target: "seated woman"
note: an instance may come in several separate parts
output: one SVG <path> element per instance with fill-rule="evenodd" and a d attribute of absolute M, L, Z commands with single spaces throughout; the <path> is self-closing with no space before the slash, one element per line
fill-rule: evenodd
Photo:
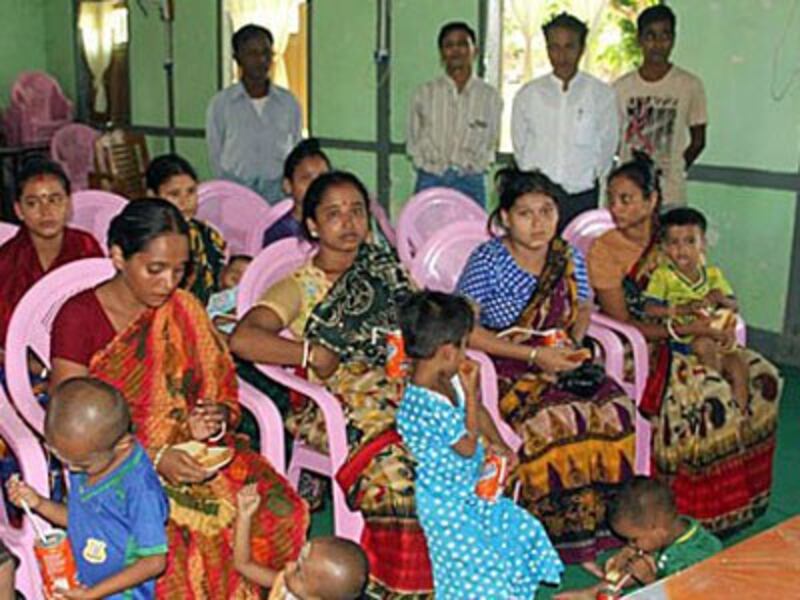
<path fill-rule="evenodd" d="M 585 354 L 566 366 L 573 377 L 587 380 L 586 389 L 555 375 L 545 360 L 532 369 L 529 361 L 496 359 L 501 413 L 524 442 L 519 451 L 520 463 L 509 484 L 521 483 L 520 503 L 542 522 L 565 563 L 580 563 L 596 574 L 600 571 L 593 561 L 599 550 L 616 544 L 606 517 L 609 500 L 633 474 L 635 449 L 634 428 L 635 405 L 614 381 L 605 376 L 600 365 L 581 365 L 586 358 Z M 485 328 L 500 332 L 513 327 L 534 358 L 551 350 L 542 346 L 542 338 L 525 332 L 558 329 L 566 339 L 561 343 L 575 355 L 582 344 L 589 323 L 590 291 L 582 253 L 556 236 L 559 205 L 566 197 L 564 190 L 541 173 L 507 169 L 498 173 L 499 206 L 489 221 L 505 232 L 478 247 L 470 256 L 456 288 L 478 305 L 480 322 Z"/>
<path fill-rule="evenodd" d="M 282 185 L 284 192 L 290 196 L 294 202 L 292 210 L 268 228 L 263 235 L 263 247 L 281 239 L 289 237 L 302 237 L 303 233 L 302 222 L 303 198 L 309 186 L 318 176 L 331 170 L 331 163 L 327 156 L 320 147 L 319 141 L 313 138 L 309 138 L 301 141 L 296 145 L 285 160 Z"/>
<path fill-rule="evenodd" d="M 370 560 L 370 597 L 391 598 L 429 598 L 433 595 L 431 570 L 425 539 L 417 518 L 414 500 L 414 463 L 395 429 L 395 412 L 402 396 L 403 379 L 386 375 L 387 345 L 382 341 L 386 332 L 399 329 L 398 307 L 410 293 L 411 285 L 394 252 L 366 241 L 369 235 L 368 195 L 363 185 L 353 174 L 333 172 L 322 175 L 311 184 L 303 199 L 303 223 L 307 237 L 318 245 L 316 255 L 292 274 L 273 285 L 239 323 L 231 339 L 231 349 L 242 358 L 257 362 L 307 367 L 307 377 L 325 386 L 341 400 L 348 425 L 350 457 L 336 477 L 353 509 L 361 511 L 366 523 L 361 542 Z M 328 442 L 321 415 L 313 403 L 307 403 L 287 419 L 287 426 L 294 435 L 323 450 Z M 525 360 L 531 350 L 499 339 L 477 327 L 470 340 L 501 355 Z M 544 354 L 563 368 L 558 351 Z M 278 336 L 283 329 L 288 329 L 295 335 L 295 341 Z"/>
<path fill-rule="evenodd" d="M 48 272 L 69 262 L 83 258 L 102 257 L 103 253 L 97 241 L 87 232 L 66 227 L 71 213 L 70 182 L 59 164 L 37 157 L 24 162 L 17 183 L 17 196 L 14 203 L 14 212 L 22 224 L 16 235 L 0 247 L 0 344 L 4 344 L 11 314 L 24 293 Z"/>
<path fill-rule="evenodd" d="M 644 312 L 644 291 L 652 273 L 664 258 L 656 241 L 658 210 L 661 199 L 658 173 L 647 155 L 641 155 L 615 169 L 608 178 L 608 206 L 616 227 L 595 240 L 588 254 L 589 273 L 602 311 L 611 317 L 635 326 L 652 345 L 650 377 L 641 409 L 651 416 L 653 427 L 653 463 L 656 476 L 671 484 L 679 512 L 699 520 L 703 526 L 717 534 L 725 534 L 748 524 L 765 511 L 769 500 L 777 414 L 782 382 L 775 367 L 753 350 L 743 348 L 749 367 L 749 397 L 746 409 L 742 410 L 733 399 L 730 386 L 720 374 L 701 364 L 693 357 L 669 351 L 670 330 L 663 322 L 647 318 Z M 689 324 L 675 324 L 672 330 L 678 336 L 707 334 L 708 320 L 698 319 Z"/>
<path fill-rule="evenodd" d="M 189 162 L 180 156 L 172 154 L 158 156 L 151 161 L 146 172 L 146 181 L 149 192 L 154 196 L 165 199 L 178 207 L 189 226 L 189 237 L 192 268 L 183 286 L 194 294 L 205 305 L 212 294 L 221 290 L 221 275 L 225 265 L 226 244 L 220 232 L 209 224 L 196 219 L 198 204 L 198 179 L 195 171 Z"/>
<path fill-rule="evenodd" d="M 110 254 L 118 273 L 111 279 L 70 299 L 60 310 L 54 322 L 51 347 L 53 383 L 88 374 L 116 386 L 129 402 L 136 435 L 148 452 L 163 479 L 170 502 L 170 519 L 167 526 L 169 549 L 167 570 L 157 583 L 157 597 L 171 599 L 198 598 L 259 598 L 258 590 L 234 571 L 232 556 L 233 532 L 237 490 L 255 481 L 263 501 L 253 524 L 253 557 L 259 563 L 277 571 L 296 558 L 304 541 L 309 520 L 306 506 L 280 475 L 260 456 L 250 450 L 248 441 L 232 434 L 241 415 L 233 363 L 199 302 L 188 292 L 177 289 L 189 262 L 189 227 L 176 207 L 162 199 L 144 199 L 131 202 L 111 223 L 109 235 Z M 174 445 L 193 440 L 212 442 L 221 438 L 220 443 L 235 450 L 234 460 L 216 474 L 208 472 L 196 459 Z"/>

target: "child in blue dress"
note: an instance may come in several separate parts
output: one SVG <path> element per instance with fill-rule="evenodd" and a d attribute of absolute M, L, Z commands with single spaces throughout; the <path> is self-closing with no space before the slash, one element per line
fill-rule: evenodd
<path fill-rule="evenodd" d="M 479 365 L 465 359 L 466 340 L 474 325 L 474 313 L 465 298 L 436 292 L 422 292 L 412 297 L 401 312 L 401 326 L 407 354 L 413 359 L 413 373 L 397 414 L 397 428 L 417 462 L 415 492 L 418 514 L 427 539 L 433 570 L 436 599 L 481 599 L 485 600 L 532 599 L 540 582 L 558 584 L 563 566 L 540 523 L 506 497 L 492 502 L 479 497 L 475 491 L 487 450 L 504 456 L 513 461 L 515 455 L 502 440 L 489 415 L 477 397 Z"/>

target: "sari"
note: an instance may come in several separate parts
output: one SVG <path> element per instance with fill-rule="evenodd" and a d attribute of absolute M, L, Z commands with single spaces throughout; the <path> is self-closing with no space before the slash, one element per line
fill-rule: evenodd
<path fill-rule="evenodd" d="M 497 369 L 501 416 L 524 441 L 518 453 L 519 465 L 509 479 L 507 490 L 510 494 L 520 484 L 519 503 L 541 521 L 564 562 L 575 563 L 593 560 L 600 551 L 619 544 L 608 525 L 608 507 L 621 487 L 632 477 L 635 452 L 634 418 L 635 407 L 616 382 L 602 373 L 588 396 L 580 395 L 522 361 L 498 358 L 494 360 Z M 515 326 L 540 331 L 553 328 L 568 330 L 574 325 L 578 311 L 578 281 L 574 251 L 566 242 L 557 237 L 551 242 L 545 265 L 522 312 L 516 316 Z M 469 282 L 474 280 L 469 271 L 482 268 L 478 256 L 495 256 L 512 262 L 513 276 L 497 265 L 486 265 L 486 269 L 500 277 L 534 277 L 516 266 L 509 252 L 491 255 L 489 245 L 473 254 L 459 284 L 460 290 L 480 305 L 482 321 L 486 326 L 485 307 Z M 535 347 L 541 339 L 535 337 L 525 343 Z M 501 243 L 496 240 L 488 243 L 496 248 Z"/>
<path fill-rule="evenodd" d="M 749 369 L 749 399 L 744 412 L 733 399 L 729 385 L 719 373 L 700 363 L 695 356 L 672 351 L 668 341 L 651 344 L 651 368 L 641 408 L 653 424 L 653 465 L 655 475 L 670 484 L 675 496 L 678 511 L 696 519 L 706 528 L 718 535 L 727 535 L 750 524 L 767 509 L 771 489 L 778 407 L 783 383 L 776 368 L 755 351 L 743 347 Z M 623 289 L 628 310 L 634 318 L 644 321 L 644 291 L 654 270 L 666 260 L 655 242 L 651 242 L 623 278 Z"/>
<path fill-rule="evenodd" d="M 207 304 L 211 295 L 221 289 L 220 277 L 225 264 L 226 243 L 218 230 L 208 224 L 192 218 L 189 222 L 189 237 L 192 266 L 189 289 L 203 304 Z"/>
<path fill-rule="evenodd" d="M 170 518 L 167 525 L 168 552 L 166 572 L 157 580 L 157 598 L 174 599 L 260 598 L 260 590 L 233 569 L 233 524 L 236 513 L 236 493 L 246 484 L 255 483 L 262 500 L 250 531 L 253 561 L 279 571 L 288 561 L 296 559 L 304 542 L 309 520 L 307 508 L 283 477 L 277 474 L 263 457 L 251 451 L 246 436 L 232 434 L 241 416 L 233 363 L 201 306 L 188 292 L 177 290 L 166 304 L 156 309 L 149 309 L 91 355 L 88 365 L 90 375 L 114 385 L 128 401 L 136 437 L 152 457 L 162 447 L 191 440 L 187 417 L 200 400 L 212 400 L 225 406 L 228 412 L 227 433 L 218 443 L 235 449 L 235 458 L 212 478 L 200 484 L 176 485 L 163 482 L 170 504 Z M 91 311 L 103 311 L 92 290 L 72 299 L 57 317 L 56 326 L 70 327 L 68 323 L 83 314 L 83 328 Z M 54 356 L 69 357 L 54 347 Z M 87 302 L 94 302 L 95 308 L 87 307 Z M 61 339 L 66 331 L 55 337 Z"/>
<path fill-rule="evenodd" d="M 431 598 L 433 589 L 432 573 L 424 534 L 417 518 L 414 497 L 415 464 L 395 428 L 395 414 L 403 393 L 404 381 L 386 376 L 385 368 L 387 349 L 383 342 L 385 331 L 399 329 L 397 309 L 411 291 L 411 284 L 393 252 L 364 242 L 350 268 L 331 285 L 310 262 L 291 276 L 302 291 L 301 316 L 289 325 L 294 332 L 303 327 L 305 338 L 330 349 L 340 357 L 340 366 L 333 375 L 321 383 L 341 401 L 347 424 L 348 458 L 336 476 L 351 509 L 360 511 L 366 521 L 361 541 L 370 563 L 370 579 L 367 591 L 368 598 L 395 599 Z M 327 438 L 321 414 L 313 402 L 296 400 L 294 414 L 287 419 L 287 430 L 323 452 L 327 447 Z M 381 332 L 380 343 L 373 340 L 373 331 L 376 327 Z"/>

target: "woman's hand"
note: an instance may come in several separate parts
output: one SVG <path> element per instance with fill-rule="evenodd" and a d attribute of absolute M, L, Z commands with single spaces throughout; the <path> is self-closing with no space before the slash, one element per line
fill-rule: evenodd
<path fill-rule="evenodd" d="M 333 374 L 337 368 L 339 363 L 339 358 L 334 352 L 323 346 L 318 344 L 313 344 L 310 350 L 308 363 L 310 368 L 320 377 L 324 379 Z"/>
<path fill-rule="evenodd" d="M 210 478 L 213 474 L 205 470 L 201 464 L 184 451 L 173 448 L 169 448 L 163 453 L 157 467 L 158 473 L 164 476 L 171 484 L 176 485 L 187 483 L 198 483 Z"/>
<path fill-rule="evenodd" d="M 92 593 L 90 589 L 83 585 L 78 586 L 80 587 L 68 590 L 56 589 L 51 596 L 52 600 L 93 600 L 99 597 Z"/>
<path fill-rule="evenodd" d="M 188 418 L 189 427 L 192 438 L 199 441 L 203 441 L 220 434 L 226 421 L 227 411 L 223 405 L 216 403 L 200 400 L 197 406 L 193 409 Z"/>
<path fill-rule="evenodd" d="M 584 361 L 580 360 L 569 359 L 570 355 L 575 355 L 575 351 L 573 348 L 539 347 L 534 360 L 535 364 L 545 372 L 555 373 L 571 371 L 578 367 Z"/>
<path fill-rule="evenodd" d="M 23 503 L 26 503 L 30 509 L 35 510 L 41 505 L 42 498 L 33 488 L 23 481 L 18 475 L 14 475 L 8 481 L 6 485 L 9 500 L 17 507 L 23 507 Z"/>

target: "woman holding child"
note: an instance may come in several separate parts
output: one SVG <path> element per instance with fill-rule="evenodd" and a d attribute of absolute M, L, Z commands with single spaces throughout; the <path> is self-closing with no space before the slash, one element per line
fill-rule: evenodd
<path fill-rule="evenodd" d="M 754 351 L 742 348 L 749 370 L 749 397 L 743 408 L 733 400 L 730 386 L 719 373 L 699 362 L 695 356 L 670 351 L 668 342 L 672 336 L 716 336 L 707 319 L 698 318 L 689 323 L 666 324 L 645 314 L 645 291 L 653 273 L 666 259 L 658 243 L 658 210 L 661 198 L 657 171 L 648 157 L 641 155 L 611 172 L 608 181 L 608 203 L 616 228 L 599 237 L 591 247 L 588 257 L 589 271 L 601 310 L 612 317 L 635 326 L 652 344 L 651 371 L 641 408 L 653 416 L 653 464 L 656 475 L 671 484 L 680 513 L 694 517 L 714 533 L 723 534 L 747 525 L 766 509 L 770 492 L 777 412 L 782 383 L 775 367 Z"/>
<path fill-rule="evenodd" d="M 110 256 L 118 273 L 111 279 L 70 299 L 61 309 L 54 322 L 51 348 L 52 366 L 51 384 L 88 374 L 116 386 L 129 402 L 136 436 L 148 452 L 164 482 L 170 502 L 170 519 L 167 526 L 169 549 L 167 570 L 157 583 L 157 597 L 171 599 L 198 598 L 258 598 L 258 590 L 234 571 L 232 550 L 236 492 L 246 484 L 255 482 L 263 501 L 252 526 L 254 560 L 277 571 L 297 556 L 305 537 L 309 517 L 305 504 L 264 459 L 250 450 L 247 442 L 232 434 L 240 417 L 234 365 L 200 304 L 192 295 L 178 288 L 189 262 L 188 225 L 177 208 L 162 199 L 144 199 L 131 202 L 111 223 L 109 234 Z M 191 440 L 210 441 L 221 437 L 221 444 L 236 449 L 232 462 L 213 476 L 186 452 L 172 446 Z"/>
<path fill-rule="evenodd" d="M 564 338 L 562 344 L 576 356 L 589 325 L 590 293 L 584 260 L 580 252 L 556 236 L 559 205 L 565 198 L 564 190 L 540 172 L 524 172 L 508 169 L 498 174 L 500 205 L 491 221 L 505 232 L 478 247 L 470 257 L 458 283 L 458 291 L 478 304 L 480 324 L 499 333 L 510 329 L 529 353 L 525 360 L 496 359 L 502 415 L 524 441 L 519 451 L 519 465 L 509 485 L 521 484 L 520 504 L 542 521 L 565 563 L 581 563 L 596 574 L 600 570 L 593 562 L 598 551 L 615 544 L 607 522 L 608 501 L 631 476 L 634 462 L 634 405 L 617 384 L 605 375 L 600 365 L 583 364 L 586 355 L 556 361 L 548 360 L 554 348 L 545 346 L 531 331 L 559 330 Z"/>

